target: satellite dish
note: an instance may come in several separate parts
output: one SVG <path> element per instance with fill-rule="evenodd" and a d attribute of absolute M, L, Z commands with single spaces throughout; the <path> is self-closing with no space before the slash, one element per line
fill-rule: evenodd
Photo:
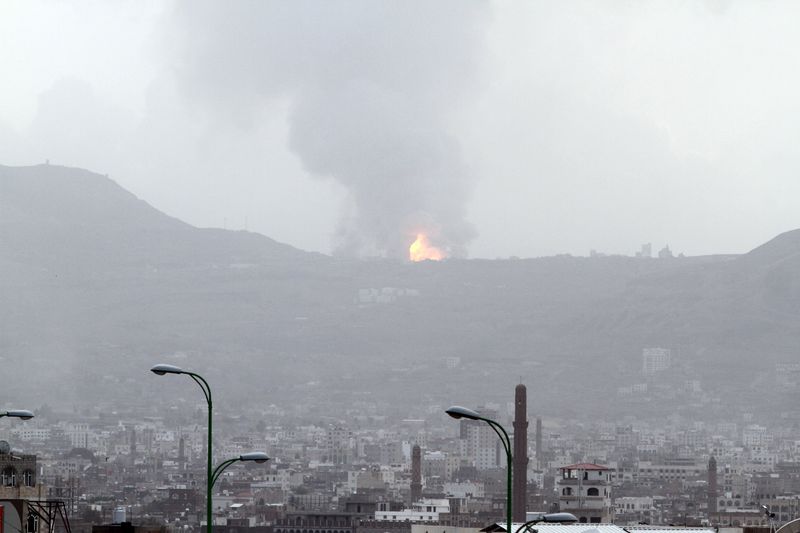
<path fill-rule="evenodd" d="M 11 449 L 10 444 L 6 441 L 0 441 L 0 454 L 6 455 L 10 453 Z"/>
<path fill-rule="evenodd" d="M 800 533 L 800 519 L 795 519 L 795 520 L 788 522 L 779 528 L 777 529 L 776 533 Z"/>

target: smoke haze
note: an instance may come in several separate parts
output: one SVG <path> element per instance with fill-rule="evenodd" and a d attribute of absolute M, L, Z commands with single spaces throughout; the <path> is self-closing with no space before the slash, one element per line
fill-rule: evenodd
<path fill-rule="evenodd" d="M 304 249 L 367 256 L 403 256 L 419 225 L 431 232 L 434 243 L 474 257 L 586 254 L 590 250 L 629 254 L 645 241 L 690 254 L 743 252 L 800 223 L 797 142 L 800 40 L 792 24 L 799 12 L 795 3 L 709 2 L 664 6 L 657 3 L 328 3 L 320 2 L 207 4 L 121 1 L 114 3 L 7 2 L 0 20 L 0 61 L 13 70 L 13 81 L 0 84 L 0 98 L 15 104 L 0 108 L 0 162 L 15 166 L 50 161 L 105 173 L 158 208 L 196 225 L 254 230 Z"/>
<path fill-rule="evenodd" d="M 462 159 L 458 142 L 451 132 L 450 116 L 476 78 L 488 20 L 486 5 L 475 2 L 446 2 L 424 5 L 414 2 L 360 2 L 328 3 L 298 2 L 244 2 L 231 5 L 208 2 L 180 5 L 172 15 L 173 27 L 178 27 L 178 43 L 170 57 L 182 91 L 246 128 L 259 119 L 265 101 L 282 98 L 288 102 L 289 145 L 309 173 L 320 178 L 333 178 L 348 191 L 348 203 L 340 223 L 335 250 L 350 255 L 385 255 L 404 258 L 418 231 L 430 232 L 434 243 L 462 256 L 475 231 L 466 220 L 466 205 L 473 180 Z"/>

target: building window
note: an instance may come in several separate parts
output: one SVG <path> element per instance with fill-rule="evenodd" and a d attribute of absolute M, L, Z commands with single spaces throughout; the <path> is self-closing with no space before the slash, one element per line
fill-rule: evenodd
<path fill-rule="evenodd" d="M 9 466 L 4 469 L 0 478 L 0 483 L 4 486 L 16 486 L 16 470 L 12 467 Z"/>
<path fill-rule="evenodd" d="M 599 496 L 599 489 L 594 487 L 587 489 L 587 496 Z"/>

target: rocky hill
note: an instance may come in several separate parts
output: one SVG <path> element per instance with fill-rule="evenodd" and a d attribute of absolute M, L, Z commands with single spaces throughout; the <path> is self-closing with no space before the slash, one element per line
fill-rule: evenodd
<path fill-rule="evenodd" d="M 528 383 L 533 402 L 549 410 L 589 409 L 596 394 L 612 399 L 617 388 L 641 381 L 641 349 L 656 346 L 672 349 L 674 366 L 658 379 L 676 387 L 686 379 L 699 379 L 707 391 L 729 391 L 734 398 L 754 397 L 775 378 L 775 363 L 797 360 L 800 330 L 800 229 L 785 233 L 745 255 L 662 259 L 557 257 L 514 260 L 452 260 L 411 264 L 393 261 L 346 261 L 298 250 L 255 233 L 196 228 L 161 213 L 105 177 L 78 169 L 44 165 L 20 168 L 0 167 L 0 362 L 10 376 L 35 376 L 50 397 L 77 401 L 144 401 L 139 393 L 158 394 L 145 369 L 161 361 L 189 365 L 210 375 L 228 397 L 271 403 L 286 401 L 351 405 L 364 400 L 364 393 L 395 404 L 502 400 L 520 379 Z M 0 403 L 33 394 L 20 380 L 0 390 Z"/>

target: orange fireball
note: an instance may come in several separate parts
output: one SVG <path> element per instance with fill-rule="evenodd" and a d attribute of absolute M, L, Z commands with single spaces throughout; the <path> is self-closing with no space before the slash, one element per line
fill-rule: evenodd
<path fill-rule="evenodd" d="M 409 259 L 415 262 L 425 260 L 440 260 L 445 257 L 445 253 L 441 250 L 431 244 L 428 238 L 425 234 L 418 234 L 416 240 L 409 246 Z"/>

